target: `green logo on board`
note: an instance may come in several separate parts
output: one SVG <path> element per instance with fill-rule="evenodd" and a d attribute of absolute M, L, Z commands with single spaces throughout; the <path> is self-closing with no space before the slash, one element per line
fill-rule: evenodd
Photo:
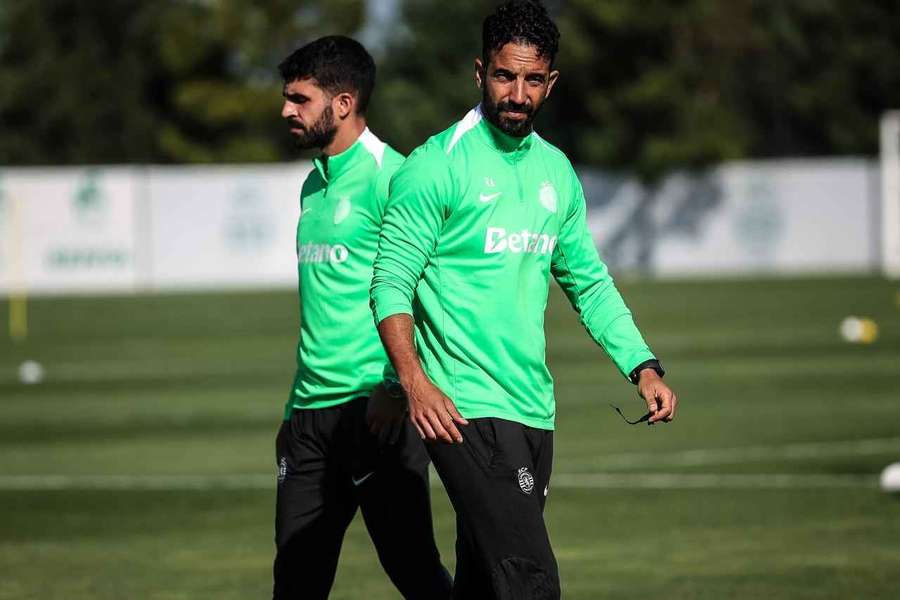
<path fill-rule="evenodd" d="M 736 237 L 745 248 L 759 258 L 764 258 L 773 255 L 784 230 L 784 218 L 779 208 L 776 191 L 769 181 L 756 179 L 749 182 L 744 191 L 744 202 L 736 216 L 734 223 L 734 230 Z"/>
<path fill-rule="evenodd" d="M 86 169 L 77 183 L 69 205 L 74 224 L 90 231 L 71 232 L 76 238 L 83 241 L 68 242 L 64 241 L 60 245 L 49 248 L 45 256 L 45 264 L 52 269 L 62 271 L 90 271 L 94 270 L 121 271 L 127 269 L 131 261 L 131 255 L 129 249 L 118 247 L 120 242 L 104 240 L 104 229 L 108 229 L 109 213 L 110 204 L 107 193 L 103 188 L 102 175 L 97 169 Z"/>
<path fill-rule="evenodd" d="M 72 207 L 76 220 L 83 225 L 92 226 L 101 226 L 105 217 L 106 200 L 99 183 L 100 175 L 96 169 L 90 169 L 85 172 L 84 177 L 77 188 L 72 200 Z"/>
<path fill-rule="evenodd" d="M 224 235 L 230 250 L 243 254 L 253 254 L 263 251 L 273 243 L 275 227 L 275 220 L 268 207 L 265 199 L 255 187 L 246 183 L 242 183 L 237 186 L 230 200 L 229 213 L 226 219 Z"/>

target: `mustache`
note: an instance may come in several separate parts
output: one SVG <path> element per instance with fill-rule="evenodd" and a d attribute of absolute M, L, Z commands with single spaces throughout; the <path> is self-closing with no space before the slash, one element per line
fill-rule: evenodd
<path fill-rule="evenodd" d="M 497 103 L 497 108 L 498 112 L 514 112 L 529 115 L 533 114 L 533 106 L 526 104 L 518 104 L 507 101 Z"/>
<path fill-rule="evenodd" d="M 302 129 L 302 130 L 306 130 L 307 128 L 304 124 L 298 121 L 291 119 L 287 119 L 288 124 L 293 128 Z"/>

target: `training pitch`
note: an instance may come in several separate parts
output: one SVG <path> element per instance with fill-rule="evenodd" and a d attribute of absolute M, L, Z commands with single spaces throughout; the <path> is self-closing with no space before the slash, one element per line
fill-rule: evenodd
<path fill-rule="evenodd" d="M 622 281 L 620 285 L 652 347 L 662 359 L 681 404 L 675 424 L 651 427 L 626 425 L 608 405 L 615 402 L 632 419 L 643 414 L 643 403 L 586 335 L 557 289 L 553 291 L 547 318 L 549 361 L 557 384 L 558 426 L 547 517 L 567 600 L 624 599 L 819 599 L 900 598 L 900 498 L 878 490 L 878 472 L 900 456 L 900 286 L 877 278 L 648 283 Z M 0 347 L 0 599 L 238 599 L 270 597 L 275 472 L 273 443 L 293 371 L 298 301 L 291 292 L 41 299 L 31 302 L 28 340 L 12 344 L 2 324 Z M 332 599 L 384 600 L 398 598 L 380 567 L 359 517 L 347 533 Z M 438 482 L 433 492 L 437 534 L 445 561 L 453 570 L 453 514 Z M 871 344 L 849 344 L 840 337 L 839 326 L 848 314 L 874 319 L 880 336 Z M 28 386 L 19 382 L 19 365 L 29 359 L 44 366 L 43 383 Z"/>

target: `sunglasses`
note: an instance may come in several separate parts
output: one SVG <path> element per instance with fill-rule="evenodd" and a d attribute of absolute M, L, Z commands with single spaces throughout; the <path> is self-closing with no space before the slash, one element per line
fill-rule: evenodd
<path fill-rule="evenodd" d="M 621 417 L 627 424 L 631 425 L 635 425 L 646 421 L 648 426 L 654 425 L 649 420 L 652 414 L 648 412 L 637 420 L 629 420 L 620 408 L 612 404 L 610 405 Z"/>

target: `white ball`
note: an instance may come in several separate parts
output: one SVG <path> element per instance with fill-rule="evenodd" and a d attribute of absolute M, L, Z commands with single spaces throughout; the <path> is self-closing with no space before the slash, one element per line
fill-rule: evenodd
<path fill-rule="evenodd" d="M 886 492 L 900 492 L 900 463 L 893 463 L 884 469 L 881 474 L 880 483 L 882 490 Z"/>
<path fill-rule="evenodd" d="M 18 369 L 19 379 L 21 383 L 28 385 L 38 384 L 42 382 L 44 378 L 44 367 L 39 363 L 32 360 L 27 360 L 22 362 Z"/>
<path fill-rule="evenodd" d="M 843 339 L 848 342 L 857 342 L 863 337 L 864 324 L 861 318 L 854 316 L 848 316 L 840 323 L 840 334 Z"/>

